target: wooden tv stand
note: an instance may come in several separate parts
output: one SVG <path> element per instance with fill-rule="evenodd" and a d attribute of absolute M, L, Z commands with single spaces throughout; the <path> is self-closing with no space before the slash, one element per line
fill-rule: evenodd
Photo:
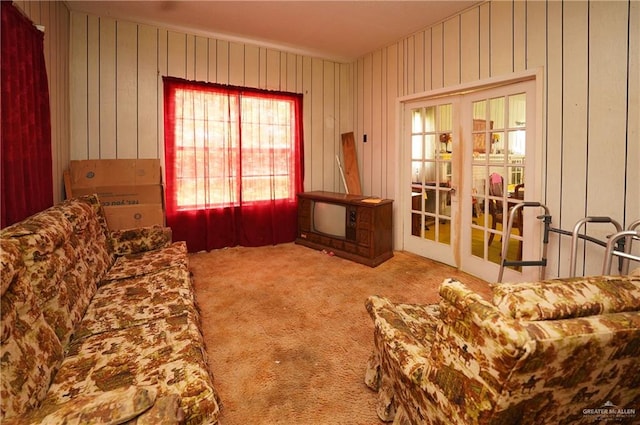
<path fill-rule="evenodd" d="M 340 257 L 373 267 L 393 257 L 392 238 L 392 214 L 393 200 L 387 199 L 374 199 L 363 196 L 321 191 L 298 193 L 298 230 L 296 243 L 315 249 L 329 251 Z M 345 224 L 346 228 L 346 237 L 339 237 L 328 235 L 314 231 L 313 226 L 313 206 L 315 202 L 326 202 L 345 206 L 346 210 Z"/>

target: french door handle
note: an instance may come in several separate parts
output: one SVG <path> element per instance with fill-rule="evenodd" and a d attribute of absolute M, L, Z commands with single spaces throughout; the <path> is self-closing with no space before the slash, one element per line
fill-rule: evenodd
<path fill-rule="evenodd" d="M 455 187 L 451 187 L 450 189 L 450 193 L 451 195 L 455 195 L 456 193 L 456 189 Z"/>

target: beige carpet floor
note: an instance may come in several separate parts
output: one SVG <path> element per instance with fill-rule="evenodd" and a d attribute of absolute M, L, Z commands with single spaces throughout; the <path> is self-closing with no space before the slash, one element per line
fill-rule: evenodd
<path fill-rule="evenodd" d="M 363 380 L 366 362 L 372 347 L 373 326 L 364 306 L 365 298 L 372 294 L 383 295 L 396 302 L 430 303 L 438 301 L 437 288 L 445 277 L 456 277 L 487 297 L 489 292 L 486 282 L 457 271 L 452 268 L 409 253 L 396 252 L 394 257 L 375 269 L 291 243 L 257 248 L 237 247 L 190 255 L 190 260 L 198 303 L 201 309 L 205 341 L 216 388 L 223 404 L 221 425 L 293 424 L 298 425 L 332 424 L 367 425 L 379 424 L 375 411 L 376 394 L 364 385 Z"/>

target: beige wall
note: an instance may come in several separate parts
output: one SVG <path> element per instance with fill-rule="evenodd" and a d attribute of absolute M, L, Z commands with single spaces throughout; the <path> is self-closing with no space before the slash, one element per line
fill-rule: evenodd
<path fill-rule="evenodd" d="M 69 132 L 69 11 L 63 2 L 33 1 L 17 1 L 13 3 L 24 12 L 34 23 L 45 27 L 44 46 L 50 96 L 53 168 L 53 186 L 54 202 L 62 201 L 64 192 L 62 177 L 63 170 L 67 168 L 70 156 Z"/>
<path fill-rule="evenodd" d="M 351 106 L 351 65 L 324 60 L 251 45 L 169 30 L 157 27 L 72 12 L 71 19 L 71 159 L 150 158 L 163 158 L 163 119 L 162 76 L 168 75 L 187 79 L 300 93 L 304 93 L 305 167 L 305 190 L 339 190 L 335 160 L 341 132 L 352 131 Z"/>
<path fill-rule="evenodd" d="M 360 58 L 354 65 L 354 119 L 358 153 L 362 170 L 364 192 L 396 199 L 395 181 L 398 165 L 394 157 L 398 137 L 395 126 L 397 97 L 439 89 L 543 67 L 544 81 L 544 100 L 542 120 L 542 149 L 543 201 L 550 209 L 555 227 L 571 230 L 577 221 L 586 216 L 609 216 L 626 225 L 640 217 L 640 112 L 638 95 L 640 90 L 640 2 L 634 1 L 548 1 L 495 1 L 482 4 L 424 30 L 408 36 L 399 42 Z M 567 275 L 570 240 L 556 238 L 549 246 L 549 274 Z M 600 273 L 603 250 L 589 246 L 586 258 L 586 273 Z M 362 143 L 362 134 L 368 134 L 368 143 Z M 610 233 L 611 227 L 600 227 L 601 231 Z M 582 257 L 578 269 L 582 273 Z"/>

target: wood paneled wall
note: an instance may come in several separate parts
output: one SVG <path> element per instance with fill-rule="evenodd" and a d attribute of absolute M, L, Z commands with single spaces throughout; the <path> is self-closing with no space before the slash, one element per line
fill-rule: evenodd
<path fill-rule="evenodd" d="M 61 176 L 70 159 L 109 158 L 163 158 L 162 75 L 305 93 L 305 189 L 343 191 L 334 156 L 340 153 L 340 134 L 352 130 L 355 134 L 364 193 L 393 198 L 398 173 L 396 111 L 398 97 L 543 67 L 544 76 L 542 169 L 545 204 L 551 209 L 554 226 L 570 230 L 578 219 L 589 215 L 610 216 L 625 225 L 640 217 L 640 3 L 635 1 L 488 1 L 367 55 L 347 65 L 261 47 L 84 14 L 70 13 L 63 2 L 15 2 L 35 23 L 44 25 L 46 54 L 51 94 L 55 192 L 57 201 L 62 197 Z M 567 275 L 569 240 L 557 238 L 549 246 L 550 275 Z M 598 273 L 602 262 L 602 251 L 588 247 L 579 257 L 579 271 Z M 610 233 L 590 225 L 590 233 Z"/>
<path fill-rule="evenodd" d="M 53 186 L 54 202 L 60 202 L 63 198 L 64 190 L 62 176 L 63 172 L 68 166 L 70 156 L 69 133 L 69 30 L 70 14 L 65 4 L 61 2 L 37 1 L 14 1 L 15 5 L 19 8 L 37 25 L 44 26 L 44 46 L 50 96 L 53 168 Z"/>
<path fill-rule="evenodd" d="M 305 190 L 341 190 L 335 157 L 339 152 L 340 133 L 352 130 L 351 65 L 342 64 L 237 42 L 233 42 L 151 26 L 73 12 L 71 16 L 71 159 L 126 158 L 163 158 L 163 102 L 162 75 L 187 79 L 300 93 L 304 93 L 305 169 Z"/>
<path fill-rule="evenodd" d="M 422 31 L 410 35 L 396 43 L 362 57 L 354 65 L 354 119 L 358 153 L 363 175 L 363 192 L 393 198 L 398 165 L 395 154 L 399 137 L 396 126 L 396 102 L 398 97 L 543 67 L 544 85 L 542 168 L 544 195 L 540 200 L 550 208 L 554 227 L 571 230 L 577 221 L 586 216 L 609 216 L 626 226 L 640 217 L 640 111 L 639 102 L 640 80 L 640 2 L 618 1 L 496 1 L 483 3 Z M 570 239 L 554 237 L 549 247 L 549 275 L 567 276 Z M 578 271 L 589 274 L 600 273 L 603 257 L 603 249 L 590 245 L 579 252 Z M 614 228 L 589 224 L 589 233 L 602 239 Z M 369 141 L 363 144 L 364 133 Z"/>

